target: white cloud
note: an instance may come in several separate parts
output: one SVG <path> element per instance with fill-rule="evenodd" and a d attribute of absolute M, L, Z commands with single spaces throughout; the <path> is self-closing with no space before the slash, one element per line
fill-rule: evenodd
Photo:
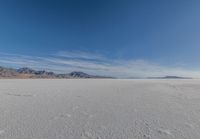
<path fill-rule="evenodd" d="M 193 77 L 200 78 L 200 73 L 199 71 L 184 69 L 180 67 L 169 67 L 158 65 L 158 64 L 142 60 L 129 60 L 117 59 L 113 60 L 101 55 L 84 52 L 64 52 L 59 52 L 55 54 L 44 57 L 27 56 L 23 55 L 12 54 L 0 53 L 0 65 L 5 66 L 17 68 L 22 67 L 28 67 L 33 68 L 39 70 L 44 70 L 53 71 L 59 73 L 67 73 L 73 71 L 81 71 L 96 75 L 102 75 L 118 77 L 124 78 L 129 77 L 153 77 L 171 75 L 181 76 L 188 77 Z"/>

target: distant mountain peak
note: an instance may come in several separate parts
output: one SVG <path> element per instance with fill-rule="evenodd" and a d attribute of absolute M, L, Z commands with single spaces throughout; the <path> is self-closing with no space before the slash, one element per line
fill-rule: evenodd
<path fill-rule="evenodd" d="M 22 67 L 24 68 L 20 68 L 16 70 L 18 73 L 29 74 L 34 74 L 35 72 L 36 71 L 32 69 L 27 67 Z"/>
<path fill-rule="evenodd" d="M 87 78 L 91 78 L 92 76 L 87 74 L 83 72 L 78 71 L 74 71 L 74 72 L 69 73 L 69 75 L 76 78 L 80 78 L 84 77 Z"/>

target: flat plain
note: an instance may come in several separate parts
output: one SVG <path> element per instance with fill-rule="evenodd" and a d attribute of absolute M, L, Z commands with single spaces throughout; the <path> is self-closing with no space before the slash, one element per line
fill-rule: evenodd
<path fill-rule="evenodd" d="M 200 139 L 200 80 L 191 79 L 189 80 L 142 80 L 114 79 L 0 79 L 0 138 L 3 139 Z"/>

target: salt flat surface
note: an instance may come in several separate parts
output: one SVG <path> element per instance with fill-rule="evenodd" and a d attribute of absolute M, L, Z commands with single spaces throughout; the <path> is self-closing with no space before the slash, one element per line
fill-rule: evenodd
<path fill-rule="evenodd" d="M 134 139 L 200 139 L 200 80 L 126 80 L 100 79 L 50 80 L 40 79 L 26 80 L 28 79 L 16 80 L 7 79 L 9 80 L 0 80 L 0 139 Z"/>

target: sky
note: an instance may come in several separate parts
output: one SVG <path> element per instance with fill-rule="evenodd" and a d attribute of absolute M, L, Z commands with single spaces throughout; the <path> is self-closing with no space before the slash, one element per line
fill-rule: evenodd
<path fill-rule="evenodd" d="M 0 66 L 4 66 L 16 68 L 24 67 L 28 67 L 40 70 L 45 70 L 63 73 L 67 73 L 73 71 L 82 71 L 90 74 L 114 76 L 123 78 L 142 77 L 163 76 L 170 75 L 194 77 L 200 77 L 200 20 L 200 1 L 192 0 L 103 0 L 16 0 L 0 0 Z"/>

